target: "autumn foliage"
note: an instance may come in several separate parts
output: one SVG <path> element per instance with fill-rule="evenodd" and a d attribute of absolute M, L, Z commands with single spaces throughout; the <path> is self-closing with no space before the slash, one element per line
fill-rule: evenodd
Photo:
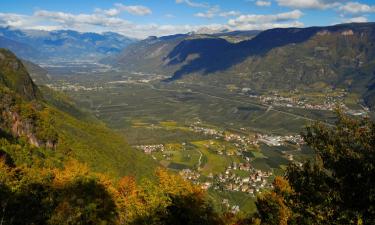
<path fill-rule="evenodd" d="M 339 113 L 337 122 L 335 126 L 329 126 L 317 123 L 308 128 L 303 135 L 306 142 L 316 153 L 315 159 L 305 162 L 302 166 L 292 163 L 288 168 L 284 178 L 276 178 L 274 184 L 274 190 L 266 193 L 259 197 L 257 203 L 259 215 L 262 224 L 298 224 L 354 224 L 358 225 L 367 224 L 375 224 L 375 123 L 369 119 L 354 119 Z"/>

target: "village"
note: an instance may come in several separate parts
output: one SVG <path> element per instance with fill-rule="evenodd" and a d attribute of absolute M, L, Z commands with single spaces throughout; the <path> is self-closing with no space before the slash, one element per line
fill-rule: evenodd
<path fill-rule="evenodd" d="M 288 143 L 300 146 L 304 144 L 303 138 L 299 135 L 287 135 L 283 136 L 264 134 L 257 133 L 250 135 L 243 135 L 235 133 L 228 132 L 221 130 L 217 130 L 217 129 L 200 126 L 200 122 L 196 122 L 189 126 L 195 132 L 201 133 L 206 135 L 211 136 L 216 139 L 223 139 L 229 142 L 235 142 L 236 147 L 241 147 L 240 145 L 245 148 L 249 145 L 253 145 L 258 146 L 261 142 L 269 146 L 280 146 L 288 144 Z M 244 151 L 247 149 L 239 148 L 240 151 Z"/>
<path fill-rule="evenodd" d="M 195 168 L 187 168 L 179 170 L 179 174 L 184 178 L 200 186 L 204 189 L 211 189 L 218 191 L 241 192 L 247 194 L 251 197 L 255 197 L 257 193 L 261 192 L 262 190 L 272 188 L 272 178 L 274 175 L 272 171 L 263 171 L 259 169 L 255 169 L 252 165 L 252 158 L 245 154 L 248 150 L 248 146 L 259 146 L 261 143 L 269 146 L 280 146 L 290 144 L 300 146 L 304 144 L 303 138 L 299 135 L 295 135 L 277 136 L 257 133 L 250 135 L 237 134 L 210 127 L 205 127 L 199 122 L 195 122 L 188 127 L 193 131 L 200 133 L 210 137 L 212 141 L 208 141 L 204 146 L 214 153 L 220 155 L 240 157 L 242 159 L 241 162 L 234 161 L 220 172 L 215 174 L 211 173 L 202 176 L 200 164 Z M 166 145 L 162 144 L 156 144 L 154 145 L 139 145 L 134 147 L 142 151 L 146 154 L 150 154 L 155 160 L 157 159 L 151 154 L 158 152 L 162 152 L 162 157 L 166 160 L 172 160 L 173 153 L 166 151 Z M 215 143 L 214 139 L 231 143 L 235 148 L 235 152 L 218 150 L 209 146 Z M 289 161 L 293 161 L 293 155 L 286 155 Z M 181 145 L 185 146 L 186 142 Z"/>
<path fill-rule="evenodd" d="M 263 104 L 274 107 L 298 108 L 302 109 L 317 110 L 334 111 L 339 107 L 345 112 L 350 115 L 359 116 L 367 116 L 370 111 L 369 108 L 361 105 L 361 109 L 351 109 L 346 105 L 344 103 L 344 98 L 346 97 L 347 93 L 344 91 L 339 92 L 336 96 L 331 96 L 327 95 L 321 103 L 314 103 L 310 102 L 307 98 L 303 97 L 285 97 L 281 96 L 276 92 L 269 95 L 260 95 L 252 93 L 250 88 L 243 88 L 241 94 L 248 94 L 249 97 L 260 101 Z"/>
<path fill-rule="evenodd" d="M 200 181 L 201 176 L 199 172 L 189 169 L 182 169 L 179 173 L 182 177 L 195 183 L 199 185 L 204 189 L 208 189 L 212 187 L 214 190 L 225 191 L 241 192 L 249 194 L 253 197 L 259 192 L 264 189 L 272 188 L 272 184 L 269 182 L 269 178 L 273 175 L 271 171 L 265 171 L 257 170 L 252 167 L 250 163 L 236 163 L 234 162 L 226 168 L 225 172 L 213 175 L 213 173 L 206 177 L 205 181 Z M 236 174 L 236 171 L 243 171 L 247 174 L 242 176 Z"/>
<path fill-rule="evenodd" d="M 77 83 L 72 84 L 67 82 L 65 82 L 61 84 L 46 84 L 46 86 L 54 90 L 59 91 L 72 91 L 76 92 L 81 91 L 97 91 L 102 90 L 105 88 L 101 86 L 88 87 L 81 85 Z"/>

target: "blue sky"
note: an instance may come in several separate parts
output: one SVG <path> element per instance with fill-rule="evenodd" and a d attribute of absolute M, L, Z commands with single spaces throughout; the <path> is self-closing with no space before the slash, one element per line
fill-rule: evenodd
<path fill-rule="evenodd" d="M 109 31 L 118 32 L 128 36 L 142 38 L 152 35 L 160 36 L 178 33 L 197 32 L 208 32 L 222 30 L 262 30 L 277 27 L 296 27 L 321 26 L 349 22 L 368 22 L 375 21 L 375 0 L 360 0 L 356 1 L 344 0 L 208 0 L 142 0 L 138 1 L 132 0 L 65 0 L 61 1 L 53 0 L 6 0 L 0 2 L 0 25 L 26 29 L 52 30 L 57 29 L 71 29 L 86 32 L 100 32 Z"/>

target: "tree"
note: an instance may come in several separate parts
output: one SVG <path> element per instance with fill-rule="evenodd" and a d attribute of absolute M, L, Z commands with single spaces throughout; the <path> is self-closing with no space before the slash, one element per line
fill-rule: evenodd
<path fill-rule="evenodd" d="M 74 161 L 73 163 L 67 163 L 65 169 L 53 169 L 21 166 L 15 167 L 10 167 L 5 164 L 4 160 L 0 160 L 0 224 L 49 224 L 53 225 L 62 224 L 116 224 L 118 218 L 116 205 L 114 197 L 107 185 L 95 174 L 88 171 L 86 167 Z"/>
<path fill-rule="evenodd" d="M 290 219 L 291 215 L 291 211 L 286 202 L 288 198 L 292 193 L 292 189 L 287 181 L 280 177 L 276 177 L 273 183 L 274 187 L 274 190 L 270 192 L 267 192 L 259 196 L 256 203 L 260 218 L 263 224 L 276 225 L 287 225 Z"/>
<path fill-rule="evenodd" d="M 307 128 L 303 136 L 306 142 L 316 153 L 315 159 L 306 162 L 301 166 L 293 164 L 288 167 L 285 177 L 290 186 L 291 190 L 288 195 L 279 191 L 276 184 L 274 190 L 258 200 L 259 215 L 263 224 L 282 224 L 282 217 L 287 220 L 287 224 L 375 224 L 375 123 L 368 119 L 354 119 L 339 113 L 337 122 L 334 127 L 317 123 Z M 286 213 L 282 216 L 282 209 L 291 211 L 290 216 Z M 275 219 L 278 223 L 269 223 L 270 219 Z"/>
<path fill-rule="evenodd" d="M 171 174 L 161 169 L 156 171 L 157 182 L 143 181 L 139 186 L 135 184 L 134 178 L 129 177 L 125 177 L 119 181 L 118 190 L 120 197 L 120 213 L 121 221 L 127 224 L 142 225 L 177 225 L 181 224 L 186 225 L 208 225 L 212 224 L 219 225 L 223 223 L 219 215 L 215 213 L 210 202 L 208 201 L 206 193 L 199 187 L 185 180 L 178 175 Z"/>

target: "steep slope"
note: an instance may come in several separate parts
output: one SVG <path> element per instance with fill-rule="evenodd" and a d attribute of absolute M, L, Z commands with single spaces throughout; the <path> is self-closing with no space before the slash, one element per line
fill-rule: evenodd
<path fill-rule="evenodd" d="M 150 37 L 142 41 L 130 45 L 119 54 L 114 60 L 114 65 L 119 67 L 128 71 L 139 71 L 149 73 L 156 73 L 168 71 L 168 70 L 172 71 L 174 70 L 165 67 L 164 57 L 177 45 L 187 37 L 187 35 L 174 35 L 160 38 L 154 37 Z"/>
<path fill-rule="evenodd" d="M 22 60 L 22 62 L 25 67 L 26 68 L 35 84 L 39 85 L 43 85 L 49 83 L 51 78 L 50 77 L 47 70 L 43 68 L 36 64 L 26 60 Z"/>
<path fill-rule="evenodd" d="M 233 66 L 238 65 L 250 69 L 254 66 L 248 62 L 253 59 L 260 59 L 263 63 L 265 58 L 270 56 L 279 57 L 278 54 L 294 46 L 296 49 L 289 50 L 288 54 L 288 58 L 295 61 L 309 57 L 314 57 L 318 60 L 320 56 L 313 55 L 315 48 L 323 47 L 333 51 L 340 51 L 340 54 L 345 57 L 351 57 L 350 47 L 354 47 L 358 53 L 364 47 L 368 47 L 371 51 L 374 37 L 375 23 L 369 23 L 367 24 L 348 24 L 326 27 L 273 29 L 262 32 L 253 39 L 233 44 L 222 41 L 219 45 L 212 45 L 204 39 L 186 40 L 182 42 L 167 56 L 167 60 L 177 57 L 181 60 L 177 63 L 184 64 L 189 55 L 198 54 L 199 57 L 182 66 L 174 73 L 176 79 L 184 75 L 198 72 L 205 74 L 209 73 L 220 72 L 231 69 Z M 327 59 L 326 64 L 334 64 L 334 59 Z M 303 52 L 299 52 L 298 46 L 307 50 Z M 217 48 L 221 47 L 221 54 L 218 55 Z M 200 45 L 199 49 L 191 48 Z M 274 68 L 278 65 L 270 65 Z M 206 45 L 201 43 L 206 41 Z M 215 56 L 215 60 L 211 59 Z M 266 63 L 269 67 L 269 62 Z"/>
<path fill-rule="evenodd" d="M 116 33 L 108 32 L 102 34 L 92 33 L 81 33 L 76 31 L 66 30 L 47 31 L 31 30 L 21 30 L 8 27 L 4 28 L 0 28 L 0 47 L 12 50 L 17 56 L 31 61 L 40 60 L 44 61 L 59 60 L 96 60 L 109 55 L 116 54 L 118 53 L 129 44 L 134 42 L 135 40 Z"/>
<path fill-rule="evenodd" d="M 40 93 L 38 89 L 30 77 L 26 69 L 21 62 L 13 53 L 9 51 L 4 49 L 0 49 L 0 83 L 5 86 L 22 96 L 29 100 L 34 100 L 40 97 Z"/>
<path fill-rule="evenodd" d="M 72 157 L 86 163 L 96 171 L 108 173 L 117 178 L 126 175 L 133 175 L 139 178 L 151 176 L 156 165 L 154 161 L 140 152 L 130 148 L 122 136 L 112 131 L 103 124 L 75 107 L 74 103 L 70 102 L 63 94 L 55 92 L 44 87 L 40 89 L 34 84 L 25 68 L 20 61 L 10 51 L 1 49 L 0 52 L 0 95 L 1 99 L 0 106 L 0 131 L 1 136 L 11 135 L 15 138 L 20 138 L 25 140 L 35 147 L 51 149 L 63 157 L 67 159 Z M 24 152 L 10 151 L 11 152 L 4 152 L 14 158 L 19 158 L 19 154 L 25 154 Z"/>
<path fill-rule="evenodd" d="M 188 58 L 188 61 L 198 56 L 193 54 L 195 53 L 200 54 L 199 50 L 205 51 L 214 50 L 211 55 L 220 55 L 226 46 L 224 44 L 237 43 L 246 40 L 250 40 L 260 32 L 258 31 L 235 31 L 233 32 L 229 32 L 209 34 L 189 33 L 191 34 L 179 34 L 161 37 L 150 37 L 142 41 L 130 45 L 122 51 L 119 55 L 114 58 L 110 58 L 102 62 L 110 63 L 114 61 L 116 66 L 129 71 L 137 71 L 149 73 L 173 73 L 182 66 L 177 63 L 181 63 L 181 59 L 174 58 L 174 53 L 178 54 L 178 51 L 187 48 L 192 51 L 189 55 L 182 56 L 184 60 Z M 184 47 L 185 44 L 190 45 Z"/>

